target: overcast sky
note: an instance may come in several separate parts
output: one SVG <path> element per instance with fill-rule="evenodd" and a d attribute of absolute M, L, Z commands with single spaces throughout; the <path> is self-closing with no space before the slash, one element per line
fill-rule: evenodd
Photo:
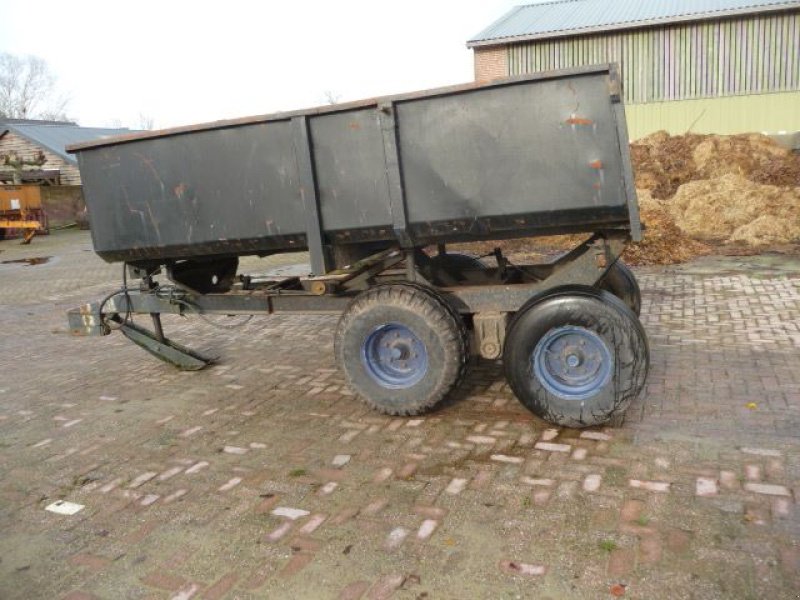
<path fill-rule="evenodd" d="M 37 55 L 45 59 L 57 76 L 60 90 L 70 97 L 67 113 L 85 126 L 139 126 L 139 113 L 151 117 L 159 128 L 219 119 L 301 108 L 326 103 L 326 91 L 344 101 L 465 82 L 473 79 L 472 54 L 465 42 L 521 0 L 295 0 L 251 2 L 225 0 L 212 3 L 166 0 L 57 2 L 52 0 L 38 0 L 33 4 L 0 0 L 0 52 Z"/>

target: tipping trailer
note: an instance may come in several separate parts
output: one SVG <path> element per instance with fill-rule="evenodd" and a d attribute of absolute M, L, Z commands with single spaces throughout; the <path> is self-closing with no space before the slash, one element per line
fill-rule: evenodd
<path fill-rule="evenodd" d="M 211 360 L 165 337 L 160 314 L 264 314 L 304 312 L 341 314 L 335 334 L 335 355 L 348 383 L 369 406 L 389 415 L 414 415 L 432 408 L 458 384 L 473 352 L 487 359 L 503 359 L 504 374 L 519 400 L 535 414 L 555 424 L 576 427 L 621 422 L 627 407 L 643 388 L 649 364 L 647 338 L 638 317 L 641 296 L 635 279 L 619 258 L 627 243 L 642 237 L 619 80 L 615 65 L 601 65 L 297 111 L 99 140 L 70 146 L 79 160 L 95 251 L 108 262 L 121 262 L 133 284 L 69 313 L 71 331 L 78 335 L 107 334 L 116 329 L 159 358 L 186 370 L 204 368 Z M 586 232 L 588 240 L 548 264 L 512 264 L 499 249 L 484 261 L 447 250 L 450 243 Z M 239 257 L 308 250 L 310 273 L 299 277 L 261 277 L 238 272 Z M 131 321 L 133 313 L 152 316 L 153 332 Z"/>

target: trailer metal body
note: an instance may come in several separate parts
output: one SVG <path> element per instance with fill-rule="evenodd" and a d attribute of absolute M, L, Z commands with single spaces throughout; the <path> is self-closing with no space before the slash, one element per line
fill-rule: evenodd
<path fill-rule="evenodd" d="M 498 359 L 514 329 L 514 314 L 533 310 L 537 303 L 577 302 L 616 314 L 629 309 L 589 290 L 604 286 L 638 310 L 638 287 L 618 259 L 626 243 L 642 237 L 618 77 L 614 65 L 603 65 L 331 106 L 94 141 L 69 147 L 78 154 L 95 250 L 104 260 L 125 262 L 140 283 L 69 313 L 74 334 L 108 333 L 114 326 L 152 353 L 183 368 L 203 368 L 209 361 L 163 336 L 160 313 L 270 314 L 283 311 L 343 312 L 336 352 L 350 382 L 369 403 L 390 414 L 411 414 L 431 406 L 456 383 L 457 375 L 420 405 L 414 399 L 434 368 L 463 372 L 470 338 L 478 354 Z M 447 252 L 446 244 L 585 231 L 593 236 L 551 265 L 513 265 L 497 250 L 494 266 Z M 609 387 L 608 365 L 602 362 L 604 344 L 587 326 L 566 326 L 550 350 L 597 346 L 597 352 L 565 354 L 563 366 L 545 358 L 535 364 L 549 393 L 574 395 L 570 387 L 593 371 L 595 389 Z M 238 257 L 307 250 L 311 269 L 305 277 L 259 278 L 237 273 Z M 625 411 L 631 393 L 612 402 L 599 417 L 550 420 L 579 426 L 607 420 Z M 622 330 L 634 330 L 638 345 L 645 334 L 632 313 L 619 316 Z M 429 307 L 429 321 L 415 323 L 406 310 L 409 302 Z M 155 333 L 131 324 L 127 314 L 152 314 Z M 358 333 L 376 305 L 387 303 L 373 329 Z M 438 366 L 432 349 L 436 346 L 450 362 Z M 437 334 L 433 322 L 437 314 L 449 323 Z M 163 267 L 176 287 L 156 280 Z M 643 383 L 639 366 L 635 378 L 636 394 Z M 423 249 L 437 244 L 438 256 Z"/>

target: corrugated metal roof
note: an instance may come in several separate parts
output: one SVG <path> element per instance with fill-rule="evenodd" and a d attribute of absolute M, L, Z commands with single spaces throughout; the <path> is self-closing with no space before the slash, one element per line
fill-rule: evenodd
<path fill-rule="evenodd" d="M 83 127 L 73 123 L 54 122 L 18 121 L 0 121 L 0 134 L 6 131 L 11 131 L 52 152 L 75 165 L 77 162 L 74 156 L 66 152 L 65 147 L 72 144 L 132 133 L 134 132 L 126 128 L 105 128 Z"/>
<path fill-rule="evenodd" d="M 800 7 L 800 1 L 796 0 L 572 0 L 557 0 L 516 7 L 468 41 L 468 47 L 495 44 L 502 41 L 517 41 L 603 31 L 614 29 L 640 27 L 668 22 L 716 18 L 723 16 L 764 12 Z"/>

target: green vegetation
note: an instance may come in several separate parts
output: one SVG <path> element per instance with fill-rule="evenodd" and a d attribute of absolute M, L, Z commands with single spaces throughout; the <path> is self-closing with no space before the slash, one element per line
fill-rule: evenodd
<path fill-rule="evenodd" d="M 610 539 L 606 539 L 599 542 L 599 547 L 603 550 L 607 552 L 611 552 L 618 547 L 615 541 Z"/>

